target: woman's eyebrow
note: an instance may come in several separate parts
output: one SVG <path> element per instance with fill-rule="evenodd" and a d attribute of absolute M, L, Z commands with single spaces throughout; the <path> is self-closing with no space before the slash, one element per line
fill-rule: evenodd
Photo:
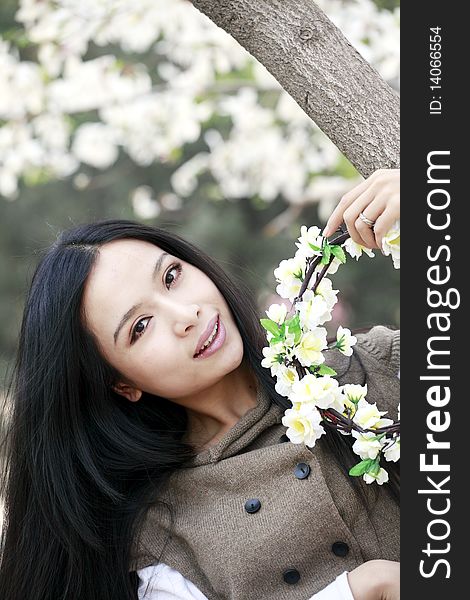
<path fill-rule="evenodd" d="M 123 316 L 120 321 L 114 333 L 114 343 L 116 346 L 118 336 L 122 328 L 126 323 L 140 307 L 143 303 L 138 303 L 130 308 Z M 154 280 L 161 270 L 165 258 L 170 255 L 166 252 L 162 252 L 156 262 L 152 275 L 152 279 Z"/>

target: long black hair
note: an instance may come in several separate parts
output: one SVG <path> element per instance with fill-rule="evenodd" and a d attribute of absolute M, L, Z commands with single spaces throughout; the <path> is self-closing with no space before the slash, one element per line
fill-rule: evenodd
<path fill-rule="evenodd" d="M 85 326 L 82 301 L 85 284 L 102 245 L 116 239 L 134 239 L 149 242 L 201 270 L 214 282 L 227 302 L 243 340 L 244 358 L 262 388 L 283 408 L 290 407 L 290 401 L 276 393 L 270 372 L 261 366 L 262 349 L 266 342 L 254 297 L 240 279 L 228 275 L 206 254 L 174 233 L 128 220 L 107 220 L 73 227 L 61 233 L 39 262 L 26 299 L 12 381 L 7 392 L 8 431 L 3 442 L 5 518 L 1 541 L 0 598 L 13 600 L 136 600 L 138 579 L 129 572 L 132 544 L 149 507 L 157 502 L 158 491 L 167 478 L 194 455 L 194 448 L 181 440 L 187 425 L 185 408 L 145 392 L 137 403 L 128 402 L 111 389 L 121 375 L 99 354 L 97 341 Z M 343 437 L 334 432 L 332 450 L 342 463 L 351 454 L 349 446 L 340 445 Z"/>

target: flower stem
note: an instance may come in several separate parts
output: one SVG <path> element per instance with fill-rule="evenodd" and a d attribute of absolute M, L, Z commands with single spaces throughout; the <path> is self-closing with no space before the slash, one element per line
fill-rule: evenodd
<path fill-rule="evenodd" d="M 321 257 L 317 256 L 311 263 L 306 273 L 305 278 L 298 295 L 294 300 L 293 304 L 300 300 L 307 288 L 311 278 L 314 273 L 316 268 L 321 261 Z M 315 292 L 319 284 L 327 272 L 329 267 L 334 259 L 333 255 L 329 261 L 318 274 L 314 285 L 311 291 Z M 331 240 L 330 245 L 340 245 L 350 237 L 349 232 L 344 232 Z"/>

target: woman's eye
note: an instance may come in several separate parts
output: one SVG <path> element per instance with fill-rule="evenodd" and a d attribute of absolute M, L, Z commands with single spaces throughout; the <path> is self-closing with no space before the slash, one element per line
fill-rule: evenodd
<path fill-rule="evenodd" d="M 180 263 L 176 263 L 168 270 L 164 278 L 166 287 L 169 289 L 173 284 L 179 277 L 182 271 L 182 266 Z M 131 343 L 132 343 L 140 338 L 147 328 L 148 327 L 141 325 L 152 318 L 151 317 L 147 317 L 139 320 L 134 327 L 132 331 L 131 339 Z M 176 270 L 176 276 L 174 273 Z"/>
<path fill-rule="evenodd" d="M 168 289 L 179 277 L 181 273 L 182 269 L 182 265 L 179 263 L 177 263 L 171 267 L 167 272 L 165 276 L 165 284 Z M 177 272 L 176 276 L 172 274 L 175 270 Z M 171 277 L 171 279 L 168 278 Z"/>
<path fill-rule="evenodd" d="M 140 319 L 136 324 L 132 331 L 131 342 L 134 342 L 135 340 L 140 338 L 142 333 L 146 330 L 146 327 L 142 328 L 139 326 L 146 321 L 150 321 L 151 317 L 145 317 L 147 318 Z"/>

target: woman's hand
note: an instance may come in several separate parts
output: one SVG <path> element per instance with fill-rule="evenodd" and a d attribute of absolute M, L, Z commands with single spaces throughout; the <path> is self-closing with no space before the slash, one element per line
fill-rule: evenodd
<path fill-rule="evenodd" d="M 347 574 L 348 581 L 354 600 L 400 600 L 400 566 L 398 562 L 386 560 L 372 560 L 366 562 Z"/>
<path fill-rule="evenodd" d="M 344 221 L 351 237 L 356 243 L 369 248 L 378 248 L 382 250 L 382 241 L 383 237 L 400 217 L 400 169 L 379 169 L 366 179 L 344 195 L 329 219 L 323 233 L 327 237 L 333 234 Z M 372 221 L 374 225 L 368 224 L 359 218 L 361 213 L 366 218 Z"/>

